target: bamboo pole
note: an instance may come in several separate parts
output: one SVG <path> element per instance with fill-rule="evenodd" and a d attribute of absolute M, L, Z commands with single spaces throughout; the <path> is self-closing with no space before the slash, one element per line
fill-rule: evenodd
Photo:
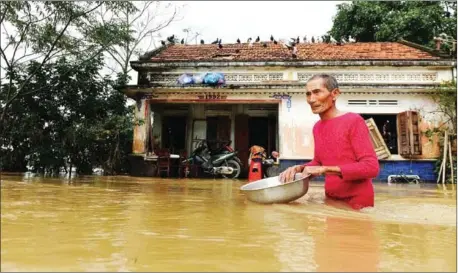
<path fill-rule="evenodd" d="M 451 141 L 448 141 L 448 147 L 449 157 L 451 173 L 451 181 L 452 185 L 454 182 L 455 184 L 454 175 L 453 161 L 452 154 Z"/>
<path fill-rule="evenodd" d="M 442 179 L 442 184 L 445 184 L 446 168 L 447 153 L 448 143 L 448 132 L 446 129 L 444 139 L 444 147 L 443 162 L 444 168 L 443 166 Z"/>
<path fill-rule="evenodd" d="M 444 166 L 444 161 L 442 161 L 442 162 L 439 169 L 438 177 L 436 183 L 438 184 L 440 180 L 441 176 Z"/>

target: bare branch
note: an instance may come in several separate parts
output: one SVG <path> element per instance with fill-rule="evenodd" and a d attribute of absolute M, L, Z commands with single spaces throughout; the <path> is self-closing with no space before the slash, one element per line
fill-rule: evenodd
<path fill-rule="evenodd" d="M 11 69 L 11 65 L 8 61 L 6 56 L 4 50 L 0 48 L 0 53 L 5 61 L 8 68 L 9 69 Z"/>
<path fill-rule="evenodd" d="M 17 50 L 19 46 L 22 42 L 26 35 L 24 34 L 26 34 L 29 27 L 31 23 L 30 21 L 25 27 L 21 34 L 21 36 L 19 42 L 17 43 L 12 56 L 11 60 L 11 64 L 14 64 L 14 61 Z"/>
<path fill-rule="evenodd" d="M 133 25 L 135 22 L 137 20 L 143 15 L 145 11 L 147 11 L 149 7 L 153 2 L 154 1 L 146 1 L 144 6 L 143 7 L 143 8 L 138 16 L 136 17 L 130 22 L 129 23 Z M 149 12 L 148 15 L 149 17 Z"/>
<path fill-rule="evenodd" d="M 112 71 L 112 73 L 110 73 L 110 76 L 114 74 L 118 73 L 118 71 L 116 69 L 109 66 L 107 66 L 105 67 Z"/>
<path fill-rule="evenodd" d="M 36 54 L 38 53 L 35 53 L 33 52 L 28 54 L 24 53 L 24 55 L 19 58 L 12 64 L 13 66 L 18 64 L 20 60 L 21 60 L 30 56 L 35 55 L 37 55 L 35 58 L 31 59 L 28 59 L 28 61 L 35 60 L 41 57 L 42 56 L 38 55 Z"/>
<path fill-rule="evenodd" d="M 113 53 L 118 53 L 115 51 L 111 52 L 110 50 L 107 50 L 107 52 L 118 64 L 122 67 L 124 66 L 124 62 L 121 61 L 116 58 Z"/>

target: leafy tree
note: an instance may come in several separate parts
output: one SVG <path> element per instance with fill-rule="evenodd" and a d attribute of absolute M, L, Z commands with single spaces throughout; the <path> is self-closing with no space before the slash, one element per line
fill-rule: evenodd
<path fill-rule="evenodd" d="M 101 166 L 108 175 L 127 171 L 127 153 L 131 150 L 132 140 L 133 111 L 125 106 L 125 96 L 116 90 L 120 83 L 112 80 L 108 77 L 101 78 L 98 72 L 104 66 L 102 55 L 92 61 L 84 64 L 61 57 L 54 63 L 45 64 L 24 86 L 25 90 L 35 90 L 42 87 L 46 92 L 27 94 L 20 97 L 11 104 L 11 114 L 6 117 L 8 128 L 10 133 L 2 136 L 8 153 L 2 154 L 5 169 L 20 171 L 25 169 L 26 164 L 32 167 L 35 171 L 56 173 L 62 168 L 75 166 L 80 174 L 90 174 L 94 166 Z M 25 71 L 18 72 L 16 80 L 20 86 L 27 79 L 30 72 L 35 70 L 39 63 L 33 60 L 27 66 Z"/>
<path fill-rule="evenodd" d="M 338 40 L 343 38 L 348 40 L 351 37 L 360 42 L 389 41 L 395 41 L 402 38 L 408 41 L 427 46 L 433 46 L 433 41 L 434 37 L 442 33 L 452 36 L 456 39 L 456 20 L 457 22 L 456 2 L 412 1 L 353 1 L 349 3 L 338 4 L 338 11 L 333 20 L 333 27 L 328 33 Z"/>
<path fill-rule="evenodd" d="M 7 84 L 2 91 L 6 93 L 1 102 L 0 133 L 4 133 L 5 118 L 12 103 L 23 95 L 45 91 L 41 87 L 25 90 L 25 85 L 42 69 L 45 64 L 50 63 L 56 58 L 64 56 L 77 60 L 82 64 L 91 61 L 102 53 L 110 46 L 124 40 L 130 35 L 116 22 L 105 25 L 98 23 L 95 18 L 94 11 L 103 6 L 115 12 L 119 9 L 128 9 L 133 5 L 129 2 L 100 2 L 96 1 L 80 2 L 44 2 L 16 1 L 8 2 L 2 1 L 0 5 L 0 24 L 5 34 L 0 47 L 0 53 L 2 60 L 1 78 L 3 83 L 6 79 Z M 21 69 L 32 60 L 38 60 L 34 70 L 19 84 L 15 80 L 15 76 Z"/>

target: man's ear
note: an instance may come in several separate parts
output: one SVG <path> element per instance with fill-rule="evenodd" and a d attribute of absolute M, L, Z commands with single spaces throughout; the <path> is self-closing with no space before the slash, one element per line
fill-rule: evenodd
<path fill-rule="evenodd" d="M 341 93 L 339 88 L 335 88 L 331 93 L 333 98 L 333 101 L 336 101 L 340 94 Z"/>

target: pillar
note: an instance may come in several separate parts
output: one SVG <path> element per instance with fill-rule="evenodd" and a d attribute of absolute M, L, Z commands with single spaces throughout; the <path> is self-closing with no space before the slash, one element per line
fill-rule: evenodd
<path fill-rule="evenodd" d="M 134 116 L 135 114 L 135 122 L 139 124 L 134 125 L 133 136 L 133 144 L 132 153 L 137 154 L 145 154 L 147 151 L 149 137 L 151 125 L 150 114 L 150 108 L 149 101 L 145 98 L 140 98 L 142 99 L 137 99 L 136 104 L 135 111 Z"/>

